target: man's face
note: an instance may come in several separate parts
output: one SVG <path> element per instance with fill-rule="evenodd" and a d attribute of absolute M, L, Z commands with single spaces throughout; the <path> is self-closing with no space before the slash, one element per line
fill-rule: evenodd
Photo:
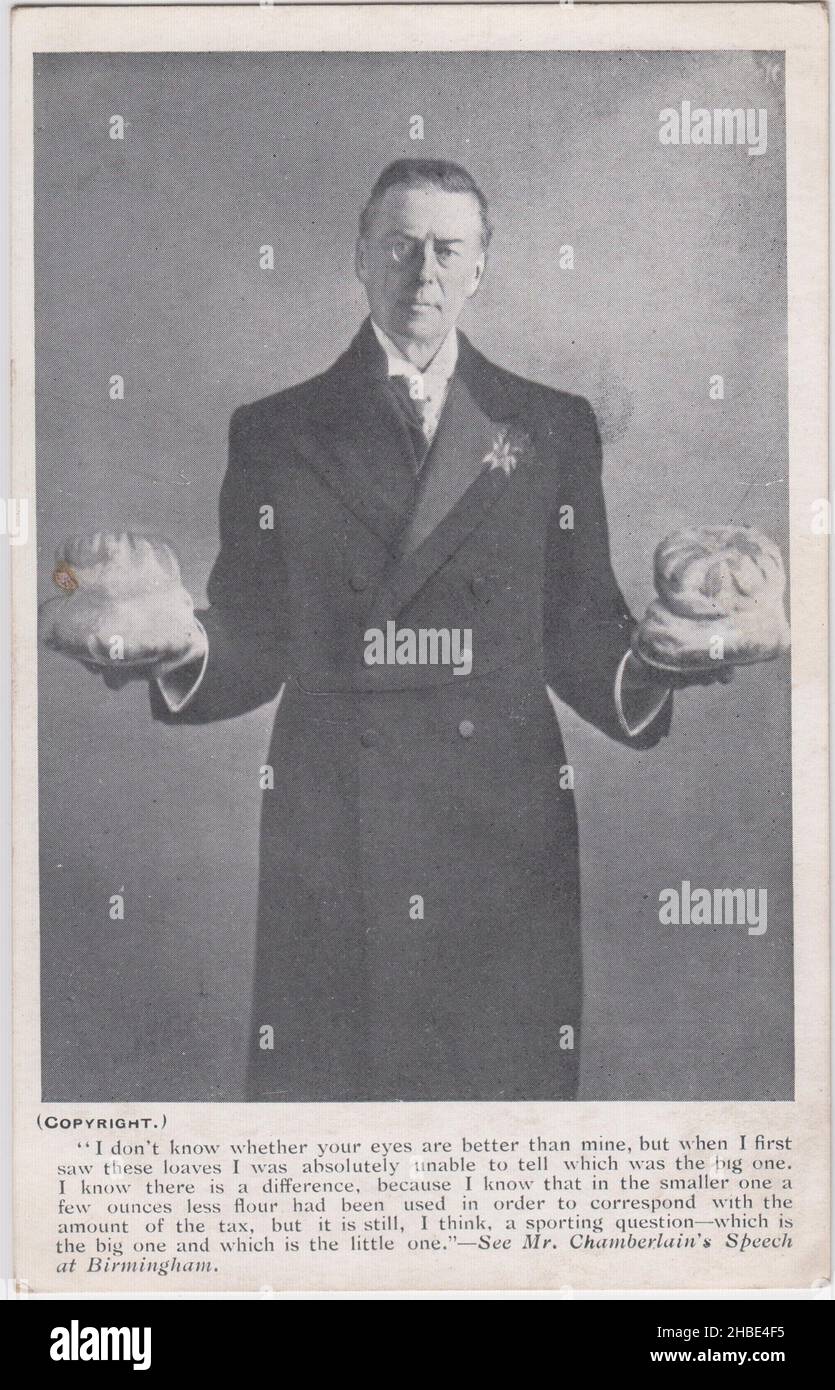
<path fill-rule="evenodd" d="M 429 187 L 389 187 L 372 213 L 368 235 L 357 240 L 356 273 L 365 287 L 372 317 L 379 327 L 402 346 L 411 345 L 424 355 L 440 345 L 456 322 L 467 300 L 475 293 L 484 270 L 485 258 L 481 240 L 481 220 L 477 201 L 470 194 Z"/>

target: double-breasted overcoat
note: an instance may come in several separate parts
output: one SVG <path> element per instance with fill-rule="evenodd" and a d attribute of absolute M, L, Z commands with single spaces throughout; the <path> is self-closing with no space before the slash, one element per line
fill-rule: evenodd
<path fill-rule="evenodd" d="M 220 494 L 220 550 L 208 584 L 209 608 L 199 614 L 210 640 L 203 682 L 181 713 L 171 714 L 155 691 L 156 717 L 200 722 L 238 716 L 281 693 L 269 755 L 275 786 L 262 794 L 259 910 L 247 1098 L 262 1101 L 571 1099 L 576 1094 L 582 991 L 577 824 L 565 749 L 546 686 L 611 737 L 645 748 L 667 731 L 669 709 L 635 740 L 621 731 L 614 700 L 615 673 L 630 640 L 632 621 L 611 568 L 601 477 L 601 446 L 594 415 L 586 400 L 518 377 L 489 362 L 460 333 L 458 361 L 433 443 L 425 458 L 367 319 L 348 350 L 321 376 L 236 411 L 231 421 L 228 470 Z M 391 622 L 401 629 L 470 629 L 473 670 L 465 676 L 450 665 L 366 665 L 366 632 Z"/>

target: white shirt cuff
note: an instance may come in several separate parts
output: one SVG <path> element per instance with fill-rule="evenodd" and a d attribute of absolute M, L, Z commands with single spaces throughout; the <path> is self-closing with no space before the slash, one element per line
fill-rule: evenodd
<path fill-rule="evenodd" d="M 157 678 L 156 683 L 170 713 L 177 714 L 184 710 L 196 694 L 203 680 L 208 659 L 208 637 L 201 623 L 197 622 L 197 626 L 206 639 L 205 650 L 202 658 L 189 658 L 180 666 Z"/>
<path fill-rule="evenodd" d="M 614 697 L 618 720 L 623 731 L 630 737 L 635 737 L 644 732 L 659 714 L 670 696 L 672 688 L 659 686 L 658 682 L 652 678 L 632 652 L 628 649 L 618 667 L 615 680 Z"/>

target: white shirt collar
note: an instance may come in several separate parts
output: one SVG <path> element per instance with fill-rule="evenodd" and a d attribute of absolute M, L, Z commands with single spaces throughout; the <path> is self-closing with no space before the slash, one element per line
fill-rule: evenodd
<path fill-rule="evenodd" d="M 382 331 L 372 319 L 371 324 L 377 340 L 386 354 L 389 376 L 421 377 L 426 385 L 428 396 L 434 395 L 438 387 L 445 387 L 454 372 L 458 355 L 457 329 L 453 327 L 427 367 L 423 372 L 407 360 L 394 342 Z"/>

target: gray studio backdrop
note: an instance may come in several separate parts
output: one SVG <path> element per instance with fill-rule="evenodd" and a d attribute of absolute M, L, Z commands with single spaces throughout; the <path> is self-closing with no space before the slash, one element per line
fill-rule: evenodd
<path fill-rule="evenodd" d="M 751 522 L 775 536 L 788 560 L 784 157 L 781 54 L 35 55 L 38 556 L 43 598 L 50 595 L 54 550 L 66 534 L 109 528 L 163 532 L 180 550 L 186 583 L 199 604 L 217 545 L 217 502 L 232 409 L 322 371 L 347 345 L 366 309 L 351 267 L 357 212 L 381 166 L 402 155 L 442 156 L 466 163 L 492 200 L 496 229 L 487 280 L 462 325 L 486 355 L 520 374 L 589 396 L 601 420 L 613 559 L 627 599 L 640 615 L 652 595 L 651 558 L 658 539 L 681 524 Z M 153 724 L 144 684 L 114 693 L 74 664 L 45 651 L 39 656 L 40 885 L 44 1099 L 235 1100 L 242 1084 L 257 888 L 258 767 L 265 759 L 273 709 L 202 729 Z M 610 1100 L 787 1099 L 793 1092 L 789 661 L 739 671 L 734 685 L 680 693 L 671 737 L 651 753 L 632 754 L 563 713 L 581 817 L 586 988 L 581 1097 Z M 767 888 L 768 933 L 755 938 L 742 927 L 669 927 L 658 923 L 658 891 L 687 879 L 695 886 Z M 757 158 L 742 147 L 661 146 L 659 111 L 682 104 L 768 109 L 768 150 Z M 124 894 L 125 920 L 109 920 L 109 897 Z M 725 400 L 709 399 L 708 379 L 725 376 Z M 109 378 L 124 376 L 125 400 L 109 400 Z M 275 270 L 259 268 L 259 247 L 274 246 Z M 125 140 L 109 139 L 111 115 L 124 117 Z M 413 114 L 424 117 L 424 141 L 408 138 Z M 558 267 L 563 245 L 574 246 L 574 270 Z"/>

